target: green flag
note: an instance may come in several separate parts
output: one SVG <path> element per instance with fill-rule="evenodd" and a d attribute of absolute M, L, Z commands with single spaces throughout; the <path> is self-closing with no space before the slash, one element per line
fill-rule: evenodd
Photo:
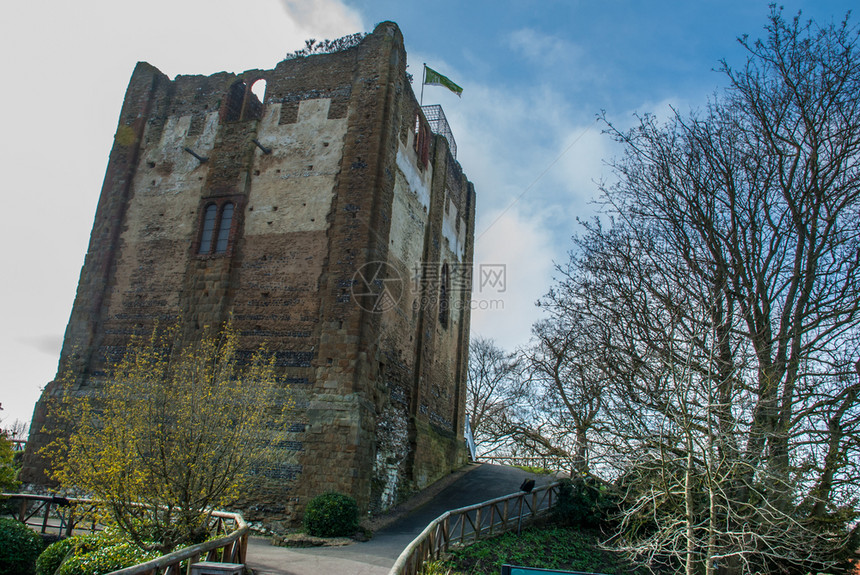
<path fill-rule="evenodd" d="M 463 88 L 459 86 L 445 76 L 428 67 L 425 64 L 425 77 L 424 84 L 429 85 L 443 86 L 456 94 L 460 97 L 463 91 Z"/>

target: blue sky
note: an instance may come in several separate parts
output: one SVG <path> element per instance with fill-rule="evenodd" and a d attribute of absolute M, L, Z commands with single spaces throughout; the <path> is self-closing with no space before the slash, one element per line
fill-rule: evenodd
<path fill-rule="evenodd" d="M 332 38 L 370 29 L 381 20 L 395 20 L 403 31 L 417 93 L 423 61 L 465 88 L 461 100 L 440 87 L 426 87 L 423 102 L 443 105 L 458 145 L 459 159 L 478 193 L 476 263 L 506 265 L 507 292 L 492 295 L 504 309 L 473 312 L 473 332 L 492 337 L 509 349 L 528 343 L 530 324 L 540 316 L 533 303 L 550 287 L 553 263 L 565 260 L 577 219 L 593 216 L 597 180 L 611 177 L 603 162 L 618 153 L 593 120 L 602 109 L 619 126 L 631 125 L 634 112 L 666 116 L 672 106 L 684 112 L 701 107 L 726 82 L 715 70 L 721 57 L 740 67 L 745 57 L 737 36 L 763 37 L 768 9 L 767 1 L 549 0 L 537 1 L 281 0 L 150 0 L 145 3 L 115 0 L 36 0 L 4 4 L 0 28 L 0 56 L 4 77 L 0 106 L 5 113 L 0 151 L 3 179 L 4 225 L 0 227 L 3 313 L 0 329 L 0 418 L 29 420 L 40 389 L 54 376 L 63 333 L 71 308 L 124 91 L 136 60 L 146 60 L 171 76 L 272 67 L 288 52 L 301 48 L 306 38 Z M 841 20 L 853 3 L 846 0 L 794 1 L 782 3 L 789 17 L 800 11 L 822 23 Z"/>

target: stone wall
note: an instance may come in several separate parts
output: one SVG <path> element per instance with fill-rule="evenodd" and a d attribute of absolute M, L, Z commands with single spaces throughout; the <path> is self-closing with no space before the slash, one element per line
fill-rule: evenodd
<path fill-rule="evenodd" d="M 251 517 L 296 521 L 309 497 L 331 490 L 353 494 L 363 510 L 381 511 L 453 469 L 465 460 L 462 437 L 469 317 L 468 290 L 446 290 L 441 304 L 439 273 L 471 264 L 474 230 L 474 191 L 442 138 L 414 128 L 427 126 L 406 76 L 406 57 L 401 34 L 393 23 L 382 23 L 357 46 L 340 52 L 285 60 L 272 69 L 169 79 L 147 63 L 137 65 L 126 95 L 59 366 L 73 370 L 78 391 L 97 386 L 108 362 L 120 356 L 132 335 L 148 333 L 156 323 L 181 321 L 184 337 L 191 339 L 231 318 L 245 351 L 265 343 L 301 408 L 282 464 L 268 471 L 267 488 L 242 504 Z M 45 463 L 34 452 L 50 438 L 51 420 L 45 400 L 59 389 L 51 382 L 36 409 L 23 479 L 43 484 Z M 218 222 L 227 209 L 234 213 L 221 250 L 209 245 L 203 232 L 211 210 Z M 359 278 L 370 273 L 379 280 L 375 285 L 399 285 L 385 300 L 380 292 L 361 295 Z M 258 80 L 267 83 L 262 102 L 251 91 Z"/>

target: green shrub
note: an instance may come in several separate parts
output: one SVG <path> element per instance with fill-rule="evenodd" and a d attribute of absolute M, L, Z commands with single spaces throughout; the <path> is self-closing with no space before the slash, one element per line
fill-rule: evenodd
<path fill-rule="evenodd" d="M 558 524 L 564 526 L 592 528 L 605 523 L 611 513 L 617 506 L 616 498 L 610 493 L 607 485 L 591 477 L 562 480 L 557 503 L 553 510 L 553 520 Z"/>
<path fill-rule="evenodd" d="M 16 489 L 21 484 L 17 479 L 17 475 L 20 465 L 16 465 L 16 454 L 13 450 L 11 441 L 7 438 L 5 433 L 0 432 L 0 491 L 8 491 Z M 21 462 L 19 457 L 18 462 Z"/>
<path fill-rule="evenodd" d="M 17 517 L 20 509 L 20 501 L 13 498 L 0 498 L 0 515 L 5 516 L 13 517 Z"/>
<path fill-rule="evenodd" d="M 315 536 L 324 537 L 350 536 L 354 534 L 360 525 L 358 519 L 359 513 L 357 503 L 353 498 L 343 494 L 332 492 L 320 495 L 312 499 L 305 508 L 304 524 L 308 533 Z"/>
<path fill-rule="evenodd" d="M 39 556 L 36 561 L 36 575 L 54 575 L 62 562 L 74 547 L 76 538 L 72 537 L 55 542 L 48 546 Z"/>
<path fill-rule="evenodd" d="M 0 518 L 0 575 L 29 575 L 34 573 L 36 560 L 44 548 L 42 540 L 40 536 L 21 522 L 6 518 Z"/>
<path fill-rule="evenodd" d="M 81 555 L 95 551 L 99 549 L 117 544 L 123 541 L 123 537 L 118 532 L 111 530 L 106 530 L 99 532 L 82 535 L 71 538 L 74 542 L 74 555 Z"/>
<path fill-rule="evenodd" d="M 129 541 L 117 541 L 116 537 L 94 537 L 83 541 L 79 540 L 75 542 L 73 554 L 64 561 L 56 572 L 56 575 L 91 575 L 95 573 L 106 573 L 128 567 L 154 559 L 161 555 L 157 552 L 150 552 L 144 551 Z M 98 542 L 105 542 L 107 546 L 95 547 Z"/>
<path fill-rule="evenodd" d="M 423 564 L 419 572 L 420 575 L 461 575 L 461 572 L 455 572 L 442 561 L 428 561 Z"/>
<path fill-rule="evenodd" d="M 434 566 L 437 570 L 447 568 L 456 573 L 468 573 L 472 575 L 498 575 L 502 564 L 517 565 L 557 570 L 599 573 L 611 575 L 644 575 L 648 571 L 643 567 L 639 568 L 631 564 L 619 553 L 601 549 L 599 533 L 575 528 L 549 527 L 542 528 L 530 527 L 522 530 L 520 534 L 509 532 L 493 538 L 482 540 L 472 545 L 452 550 L 449 558 L 438 567 Z"/>
<path fill-rule="evenodd" d="M 110 531 L 72 537 L 52 544 L 41 554 L 36 562 L 36 575 L 91 575 L 95 573 L 104 573 L 132 566 L 158 557 L 160 553 L 143 551 L 122 536 L 119 532 Z"/>

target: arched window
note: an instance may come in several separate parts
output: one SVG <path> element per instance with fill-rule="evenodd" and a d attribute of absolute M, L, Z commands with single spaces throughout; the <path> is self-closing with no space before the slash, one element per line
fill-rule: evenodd
<path fill-rule="evenodd" d="M 447 264 L 443 264 L 440 276 L 439 301 L 439 321 L 443 328 L 447 328 L 449 319 L 449 309 L 450 305 L 449 298 L 449 272 Z"/>
<path fill-rule="evenodd" d="M 222 208 L 221 216 L 218 231 L 217 240 L 215 248 L 215 253 L 225 253 L 227 250 L 230 234 L 234 208 L 234 204 L 227 202 Z"/>
<path fill-rule="evenodd" d="M 247 99 L 246 108 L 242 119 L 249 120 L 262 118 L 263 103 L 265 100 L 265 93 L 267 84 L 266 80 L 261 78 L 255 81 L 250 87 L 250 92 Z"/>
<path fill-rule="evenodd" d="M 221 118 L 223 122 L 234 122 L 250 120 L 258 120 L 262 117 L 263 105 L 267 83 L 264 78 L 257 78 L 250 86 L 243 80 L 238 80 L 231 85 L 227 92 Z"/>
<path fill-rule="evenodd" d="M 214 233 L 217 216 L 218 207 L 214 204 L 208 204 L 205 209 L 198 253 L 201 254 L 208 254 L 211 250 L 213 233 Z"/>

